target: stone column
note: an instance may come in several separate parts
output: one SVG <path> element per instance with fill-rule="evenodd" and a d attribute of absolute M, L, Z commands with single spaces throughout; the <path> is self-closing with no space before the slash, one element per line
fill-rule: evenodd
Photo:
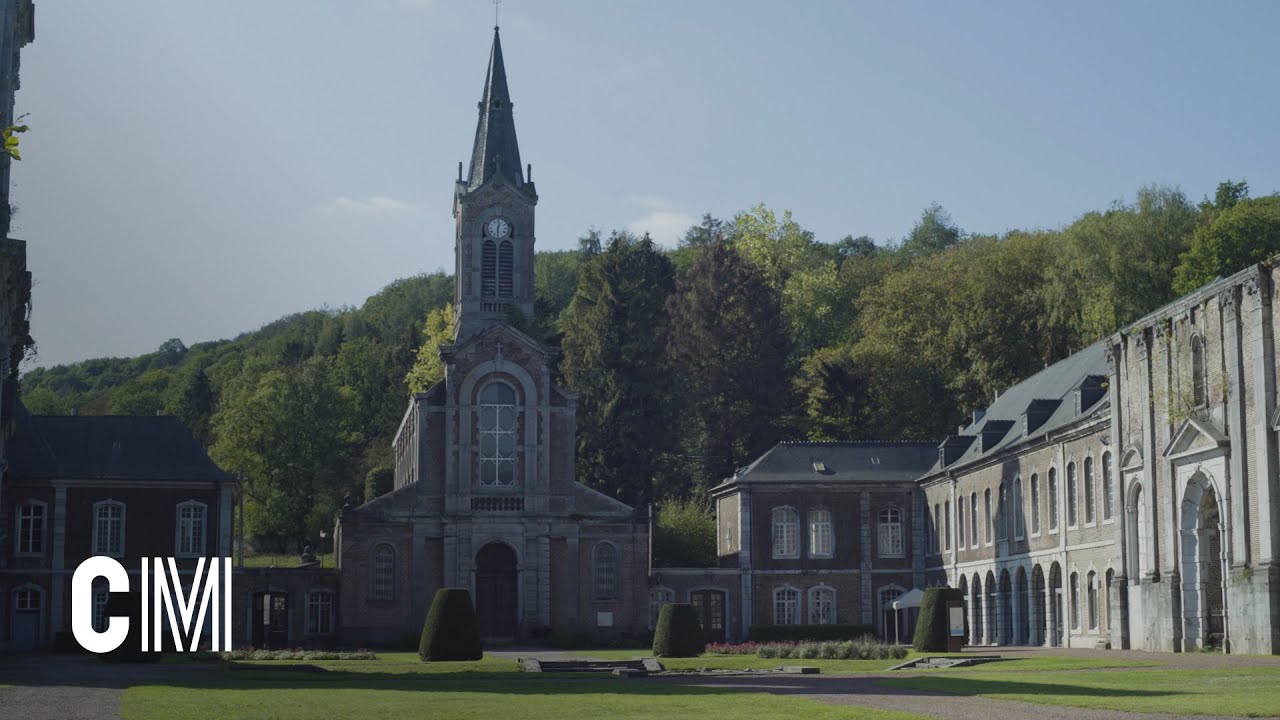
<path fill-rule="evenodd" d="M 1022 635 L 1022 605 L 1017 587 L 1016 580 L 1012 589 L 1012 630 L 1008 644 L 1015 645 L 1021 645 L 1027 641 Z"/>
<path fill-rule="evenodd" d="M 1000 645 L 1008 644 L 1009 629 L 1006 625 L 1006 605 L 1007 599 L 1002 591 L 999 584 L 996 585 L 997 591 L 995 597 L 995 613 L 996 617 L 995 640 L 995 644 Z"/>
<path fill-rule="evenodd" d="M 984 586 L 982 595 L 983 631 L 983 636 L 982 643 L 985 645 L 991 645 L 995 643 L 994 629 L 995 631 L 992 615 L 993 603 L 991 599 L 991 593 L 988 587 Z"/>
<path fill-rule="evenodd" d="M 1025 609 L 1027 614 L 1028 622 L 1029 635 L 1027 639 L 1027 645 L 1034 646 L 1042 644 L 1042 628 L 1037 624 L 1036 607 L 1036 598 L 1033 581 L 1028 580 L 1028 590 L 1026 594 L 1026 600 L 1027 604 Z"/>
<path fill-rule="evenodd" d="M 1055 619 L 1057 610 L 1055 604 L 1055 594 L 1048 577 L 1046 577 L 1045 588 L 1045 609 L 1043 621 L 1044 634 L 1043 645 L 1047 647 L 1053 647 Z"/>
<path fill-rule="evenodd" d="M 968 609 L 969 631 L 969 637 L 968 644 L 975 646 L 980 644 L 977 621 L 978 620 L 979 604 L 971 590 L 966 598 Z"/>

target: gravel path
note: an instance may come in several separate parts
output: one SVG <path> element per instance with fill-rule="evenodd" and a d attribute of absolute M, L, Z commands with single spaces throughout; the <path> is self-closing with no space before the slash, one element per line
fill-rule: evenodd
<path fill-rule="evenodd" d="M 193 665 L 177 665 L 106 663 L 95 657 L 79 655 L 41 655 L 28 658 L 7 658 L 0 669 L 0 711 L 0 716 L 7 720 L 113 720 L 120 717 L 120 699 L 124 689 L 134 685 L 170 680 L 176 677 L 187 677 L 208 669 Z"/>

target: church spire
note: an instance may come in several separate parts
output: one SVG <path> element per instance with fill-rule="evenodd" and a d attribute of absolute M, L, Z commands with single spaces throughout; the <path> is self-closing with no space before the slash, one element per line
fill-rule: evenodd
<path fill-rule="evenodd" d="M 525 182 L 522 172 L 512 110 L 499 36 L 499 28 L 495 26 L 490 59 L 482 97 L 479 103 L 479 116 L 470 168 L 468 187 L 474 189 L 498 175 L 515 186 L 522 186 Z"/>

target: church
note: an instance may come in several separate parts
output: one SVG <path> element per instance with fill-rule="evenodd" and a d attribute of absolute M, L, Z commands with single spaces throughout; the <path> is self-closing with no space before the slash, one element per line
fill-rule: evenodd
<path fill-rule="evenodd" d="M 648 519 L 642 512 L 575 482 L 575 397 L 551 381 L 551 364 L 558 351 L 519 330 L 519 320 L 533 318 L 536 191 L 529 167 L 522 166 L 499 34 L 495 29 L 468 174 L 459 174 L 454 193 L 456 306 L 454 342 L 439 349 L 446 376 L 423 393 L 412 395 L 394 440 L 395 480 L 393 491 L 341 514 L 334 539 L 341 578 L 339 638 L 343 644 L 383 644 L 419 630 L 435 591 L 444 587 L 470 588 L 485 638 L 535 638 L 555 628 L 602 635 L 643 632 L 648 625 Z"/>

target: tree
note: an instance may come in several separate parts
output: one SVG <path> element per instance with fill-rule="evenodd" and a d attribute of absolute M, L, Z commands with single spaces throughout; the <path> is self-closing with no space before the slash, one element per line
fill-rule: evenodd
<path fill-rule="evenodd" d="M 921 258 L 942 251 L 959 243 L 962 237 L 962 231 L 956 226 L 951 217 L 936 201 L 923 211 L 919 220 L 902 244 L 901 251 L 910 258 Z"/>
<path fill-rule="evenodd" d="M 687 466 L 699 491 L 705 491 L 778 441 L 793 408 L 789 367 L 791 343 L 782 313 L 778 291 L 770 285 L 764 274 L 725 242 L 702 247 L 689 271 L 678 282 L 676 292 L 667 303 L 672 323 L 669 356 L 679 383 L 680 431 Z"/>
<path fill-rule="evenodd" d="M 355 429 L 356 409 L 354 394 L 334 383 L 331 360 L 316 357 L 294 368 L 272 369 L 260 375 L 247 377 L 232 393 L 213 419 L 217 439 L 211 455 L 223 467 L 244 472 L 246 505 L 245 526 L 248 536 L 280 549 L 299 545 L 331 526 L 345 494 L 357 495 L 360 489 L 354 471 L 354 456 L 361 439 Z"/>
<path fill-rule="evenodd" d="M 1220 187 L 1219 202 L 1215 204 L 1216 215 L 1210 224 L 1198 226 L 1192 238 L 1189 250 L 1183 254 L 1175 275 L 1174 290 L 1180 294 L 1188 293 L 1220 276 L 1227 276 L 1251 264 L 1266 260 L 1280 252 L 1280 195 L 1249 199 L 1228 194 L 1227 201 L 1223 203 L 1223 193 Z"/>
<path fill-rule="evenodd" d="M 697 610 L 692 604 L 682 603 L 671 603 L 663 606 L 660 610 L 655 629 L 652 650 L 654 657 L 696 657 L 705 650 L 705 642 Z"/>
<path fill-rule="evenodd" d="M 790 210 L 784 211 L 781 221 L 766 205 L 760 204 L 748 211 L 737 214 L 733 221 L 733 231 L 729 238 L 736 250 L 746 259 L 756 265 L 773 287 L 781 289 L 794 273 L 802 269 L 816 266 L 819 260 L 817 244 L 812 233 L 804 229 L 793 219 Z"/>
<path fill-rule="evenodd" d="M 601 253 L 602 249 L 602 244 L 601 233 L 597 228 L 592 227 L 582 236 L 578 237 L 578 252 L 581 261 L 585 262 L 590 260 Z"/>
<path fill-rule="evenodd" d="M 440 346 L 452 343 L 455 330 L 455 312 L 451 303 L 428 314 L 423 331 L 424 340 L 418 350 L 416 359 L 405 378 L 410 393 L 425 392 L 431 385 L 444 379 L 445 369 L 439 353 Z"/>
<path fill-rule="evenodd" d="M 648 235 L 639 240 L 615 233 L 605 251 L 583 266 L 577 291 L 563 319 L 563 358 L 561 367 L 567 388 L 578 395 L 578 475 L 581 482 L 632 504 L 653 498 L 651 483 L 669 446 L 670 378 L 665 352 L 669 331 L 666 303 L 674 289 L 673 264 L 657 250 Z"/>
<path fill-rule="evenodd" d="M 658 506 L 654 522 L 654 564 L 659 567 L 711 567 L 715 565 L 717 555 L 716 540 L 716 517 L 706 506 L 694 499 L 669 499 Z"/>
<path fill-rule="evenodd" d="M 211 382 L 203 366 L 196 364 L 185 367 L 171 385 L 165 403 L 165 412 L 180 418 L 200 444 L 208 446 L 210 439 L 210 419 L 214 411 L 216 402 Z"/>
<path fill-rule="evenodd" d="M 823 441 L 835 441 L 861 439 L 874 435 L 870 422 L 869 391 L 868 379 L 854 359 L 851 345 L 837 345 L 821 349 L 806 359 L 803 365 L 799 386 L 804 402 L 806 433 L 810 440 Z"/>
<path fill-rule="evenodd" d="M 420 660 L 425 661 L 474 661 L 482 659 L 483 653 L 478 622 L 468 590 L 457 588 L 443 588 L 437 591 L 425 621 L 419 647 Z"/>

